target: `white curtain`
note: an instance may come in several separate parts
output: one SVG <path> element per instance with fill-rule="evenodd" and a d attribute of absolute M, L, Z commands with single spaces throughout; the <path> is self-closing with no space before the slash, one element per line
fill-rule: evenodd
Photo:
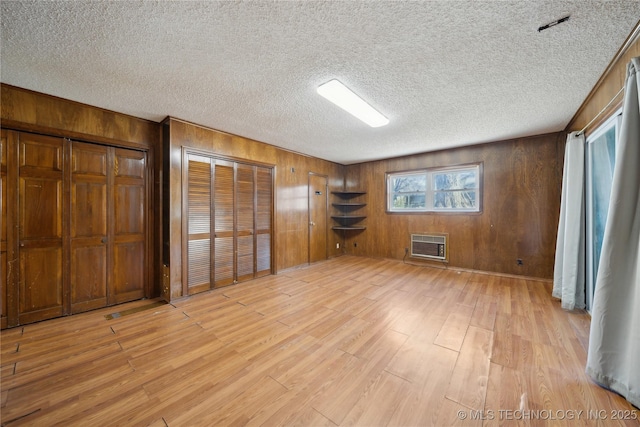
<path fill-rule="evenodd" d="M 556 253 L 554 271 L 554 282 L 552 296 L 561 299 L 562 308 L 569 310 L 576 308 L 581 309 L 585 307 L 585 231 L 584 174 L 585 152 L 585 142 L 584 135 L 574 132 L 568 135 L 565 148 L 565 152 L 559 225 L 556 246 Z"/>
<path fill-rule="evenodd" d="M 609 209 L 604 234 L 593 305 L 587 365 L 586 371 L 595 381 L 622 395 L 636 407 L 640 407 L 640 200 L 640 113 L 638 79 L 640 75 L 640 56 L 630 61 L 625 85 L 621 127 L 618 142 Z"/>

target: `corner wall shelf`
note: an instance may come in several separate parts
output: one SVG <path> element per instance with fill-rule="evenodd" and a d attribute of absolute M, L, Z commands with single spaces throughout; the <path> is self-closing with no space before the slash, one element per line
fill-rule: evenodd
<path fill-rule="evenodd" d="M 367 205 L 361 198 L 367 193 L 363 191 L 333 191 L 332 194 L 336 196 L 337 200 L 331 204 L 338 210 L 337 214 L 330 217 L 338 224 L 332 227 L 333 230 L 350 231 L 361 231 L 366 229 L 366 226 L 359 224 L 362 220 L 366 219 L 366 215 L 360 210 Z"/>

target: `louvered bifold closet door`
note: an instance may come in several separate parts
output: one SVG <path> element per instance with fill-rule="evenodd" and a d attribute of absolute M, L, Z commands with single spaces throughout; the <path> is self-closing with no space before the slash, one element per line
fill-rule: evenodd
<path fill-rule="evenodd" d="M 272 173 L 270 168 L 260 167 L 256 167 L 256 216 L 255 220 L 256 224 L 256 276 L 259 277 L 271 274 L 271 240 L 272 218 Z"/>
<path fill-rule="evenodd" d="M 237 225 L 236 229 L 237 241 L 237 280 L 242 281 L 255 277 L 255 262 L 254 258 L 255 246 L 254 238 L 255 222 L 254 214 L 255 202 L 254 179 L 255 167 L 238 163 L 236 166 L 236 199 Z"/>
<path fill-rule="evenodd" d="M 215 261 L 214 270 L 214 287 L 224 286 L 233 283 L 235 279 L 234 256 L 235 249 L 234 244 L 234 164 L 231 162 L 216 160 L 214 167 L 214 226 L 215 234 L 214 257 Z"/>
<path fill-rule="evenodd" d="M 210 158 L 190 154 L 188 158 L 187 187 L 188 199 L 187 203 L 188 215 L 187 274 L 188 294 L 193 294 L 210 289 L 212 281 L 211 225 L 212 215 L 212 162 Z"/>

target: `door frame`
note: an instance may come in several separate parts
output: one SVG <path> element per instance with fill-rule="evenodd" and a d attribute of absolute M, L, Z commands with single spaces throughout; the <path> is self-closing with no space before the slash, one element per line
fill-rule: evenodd
<path fill-rule="evenodd" d="M 329 240 L 328 226 L 329 212 L 329 199 L 328 194 L 329 184 L 328 186 L 329 179 L 328 175 L 312 172 L 308 172 L 307 199 L 307 230 L 308 252 L 307 263 L 311 265 L 311 202 L 310 198 L 311 180 L 312 176 L 322 177 L 325 181 L 325 244 L 325 261 L 329 256 L 329 248 L 328 244 Z"/>

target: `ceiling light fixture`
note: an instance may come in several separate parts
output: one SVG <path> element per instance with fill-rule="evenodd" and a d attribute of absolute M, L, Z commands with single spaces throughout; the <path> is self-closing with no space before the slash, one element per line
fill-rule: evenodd
<path fill-rule="evenodd" d="M 372 127 L 379 127 L 388 124 L 389 120 L 356 94 L 337 80 L 335 79 L 321 85 L 317 89 L 317 93 Z"/>

